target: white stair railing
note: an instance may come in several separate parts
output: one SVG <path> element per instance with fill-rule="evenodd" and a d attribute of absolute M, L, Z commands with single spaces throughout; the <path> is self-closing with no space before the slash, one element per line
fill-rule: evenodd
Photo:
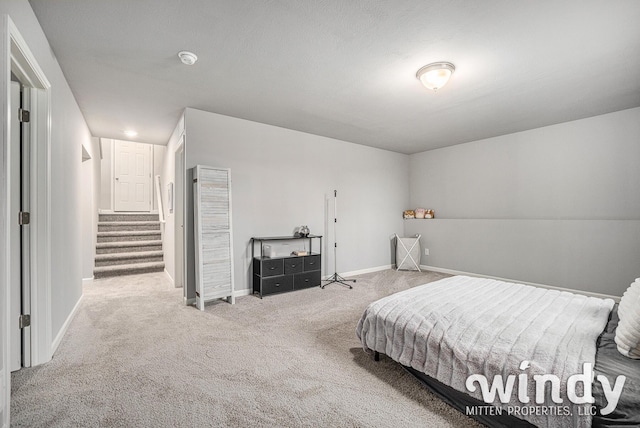
<path fill-rule="evenodd" d="M 155 178 L 156 195 L 157 203 L 158 207 L 159 219 L 161 223 L 165 223 L 165 218 L 162 200 L 162 193 L 161 188 L 160 175 L 156 175 Z"/>

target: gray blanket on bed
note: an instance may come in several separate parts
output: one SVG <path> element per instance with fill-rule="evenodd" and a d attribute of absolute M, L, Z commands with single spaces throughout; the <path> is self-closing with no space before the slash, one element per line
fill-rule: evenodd
<path fill-rule="evenodd" d="M 383 298 L 369 305 L 358 324 L 356 332 L 365 349 L 381 352 L 402 364 L 420 371 L 456 389 L 481 400 L 495 382 L 494 376 L 502 376 L 503 385 L 508 385 L 510 375 L 513 382 L 510 396 L 508 387 L 501 398 L 498 391 L 491 403 L 502 410 L 541 427 L 587 427 L 591 426 L 590 404 L 574 404 L 567 397 L 567 382 L 570 376 L 583 373 L 584 363 L 594 363 L 597 337 L 604 330 L 613 301 L 495 280 L 456 276 L 420 286 Z M 553 382 L 537 382 L 546 386 L 546 393 L 540 395 L 540 403 L 536 402 L 536 375 L 553 375 L 559 379 L 555 403 L 550 390 Z M 487 387 L 483 395 L 481 377 L 469 378 L 472 374 L 487 378 Z M 583 395 L 583 384 L 578 382 L 575 389 L 579 397 Z M 563 401 L 557 402 L 558 394 Z"/>

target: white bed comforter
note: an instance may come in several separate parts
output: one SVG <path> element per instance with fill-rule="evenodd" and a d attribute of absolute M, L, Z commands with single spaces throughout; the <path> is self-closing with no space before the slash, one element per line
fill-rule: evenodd
<path fill-rule="evenodd" d="M 509 403 L 501 403 L 497 395 L 492 404 L 503 409 L 503 413 L 511 414 L 541 427 L 591 427 L 591 418 L 585 405 L 575 405 L 567 399 L 567 378 L 583 372 L 583 363 L 594 363 L 597 338 L 604 329 L 614 301 L 488 279 L 455 276 L 420 286 L 383 298 L 369 305 L 358 324 L 356 332 L 365 349 L 383 353 L 398 362 L 422 372 L 459 391 L 464 392 L 482 401 L 483 396 L 477 382 L 475 392 L 470 392 L 465 386 L 468 376 L 475 374 L 485 374 L 490 387 L 495 375 L 502 375 L 505 383 L 508 375 L 528 374 L 528 405 L 519 401 L 517 379 Z M 536 392 L 534 379 L 536 375 L 555 374 L 561 381 L 562 404 L 554 403 L 547 392 L 544 404 L 536 404 Z M 565 413 L 568 405 L 571 415 L 562 416 L 538 414 L 545 411 Z M 516 406 L 530 415 L 514 414 Z M 530 362 L 528 368 L 520 369 L 522 361 Z M 578 382 L 578 390 L 582 396 L 582 385 Z"/>

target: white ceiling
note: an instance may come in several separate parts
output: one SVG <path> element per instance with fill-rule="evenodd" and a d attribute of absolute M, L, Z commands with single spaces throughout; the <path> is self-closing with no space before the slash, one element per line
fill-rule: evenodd
<path fill-rule="evenodd" d="M 140 133 L 134 140 L 165 145 L 184 107 L 190 107 L 404 153 L 417 152 L 640 106 L 640 0 L 513 1 L 509 0 L 193 0 L 30 0 L 94 136 L 127 139 L 121 131 L 132 127 Z M 452 61 L 457 68 L 449 84 L 435 94 L 426 90 L 414 76 L 419 67 L 434 61 Z M 176 54 L 181 50 L 191 50 L 200 57 L 191 68 L 181 64 Z"/>

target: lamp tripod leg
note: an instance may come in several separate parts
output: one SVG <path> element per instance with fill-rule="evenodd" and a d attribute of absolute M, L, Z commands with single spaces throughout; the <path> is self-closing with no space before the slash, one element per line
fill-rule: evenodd
<path fill-rule="evenodd" d="M 350 289 L 354 288 L 349 284 L 346 282 L 354 282 L 355 284 L 356 280 L 354 279 L 346 279 L 341 276 L 336 272 L 331 276 L 327 279 L 324 281 L 328 281 L 326 283 L 321 285 L 320 288 L 323 289 L 328 285 L 334 283 L 338 283 L 349 288 Z"/>

